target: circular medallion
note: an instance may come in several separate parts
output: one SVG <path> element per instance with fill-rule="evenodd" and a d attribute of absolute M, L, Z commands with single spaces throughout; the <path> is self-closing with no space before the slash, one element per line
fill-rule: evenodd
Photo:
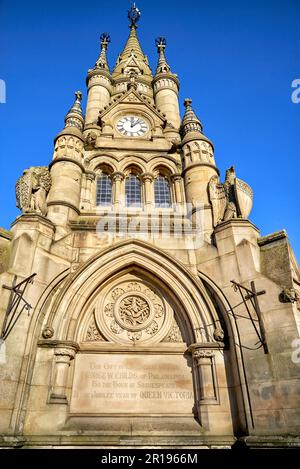
<path fill-rule="evenodd" d="M 125 344 L 154 343 L 162 339 L 170 327 L 173 316 L 173 311 L 168 304 L 161 296 L 156 289 L 151 288 L 149 284 L 131 276 L 128 276 L 128 280 L 118 281 L 115 282 L 104 290 L 100 300 L 96 305 L 96 319 L 99 329 L 109 341 Z"/>
<path fill-rule="evenodd" d="M 152 319 L 153 313 L 151 310 L 152 309 L 149 303 L 146 298 L 140 295 L 134 295 L 125 293 L 118 300 L 115 305 L 115 315 L 116 319 L 120 326 L 125 328 L 131 331 L 138 331 L 147 327 L 150 323 Z"/>

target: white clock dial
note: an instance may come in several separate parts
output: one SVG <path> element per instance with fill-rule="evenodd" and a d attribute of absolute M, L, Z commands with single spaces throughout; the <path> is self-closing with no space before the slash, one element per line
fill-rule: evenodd
<path fill-rule="evenodd" d="M 143 136 L 148 130 L 148 126 L 144 119 L 140 117 L 131 115 L 133 116 L 125 116 L 118 121 L 117 124 L 117 128 L 120 133 L 125 136 L 136 137 Z"/>

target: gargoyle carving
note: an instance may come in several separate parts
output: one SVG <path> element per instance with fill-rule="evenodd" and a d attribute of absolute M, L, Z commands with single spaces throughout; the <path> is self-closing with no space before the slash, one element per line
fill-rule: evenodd
<path fill-rule="evenodd" d="M 293 303 L 298 301 L 299 299 L 296 291 L 292 288 L 284 288 L 280 294 L 279 295 L 279 301 L 282 303 Z"/>
<path fill-rule="evenodd" d="M 38 167 L 31 167 L 23 172 L 23 175 L 18 180 L 16 184 L 16 191 L 17 207 L 24 213 L 36 213 L 45 217 L 47 213 L 47 207 L 46 198 L 51 186 L 51 176 L 47 166 L 40 166 Z"/>
<path fill-rule="evenodd" d="M 250 186 L 240 179 L 237 179 L 233 165 L 226 172 L 225 183 L 220 183 L 218 176 L 214 176 L 210 179 L 208 188 L 210 201 L 213 209 L 213 225 L 215 227 L 222 222 L 234 218 L 248 218 L 252 208 L 253 198 L 253 192 Z"/>

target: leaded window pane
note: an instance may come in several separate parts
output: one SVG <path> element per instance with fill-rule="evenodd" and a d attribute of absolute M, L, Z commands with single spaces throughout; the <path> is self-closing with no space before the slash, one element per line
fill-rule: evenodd
<path fill-rule="evenodd" d="M 155 206 L 158 208 L 169 208 L 171 205 L 171 199 L 170 188 L 168 180 L 164 177 L 162 176 L 158 176 L 155 181 L 154 187 L 155 191 Z"/>
<path fill-rule="evenodd" d="M 130 207 L 131 206 L 140 207 L 141 205 L 141 184 L 139 178 L 134 175 L 130 175 L 127 179 L 126 177 L 125 187 L 126 201 L 126 206 Z"/>
<path fill-rule="evenodd" d="M 105 173 L 103 173 L 97 181 L 97 187 L 96 202 L 97 206 L 107 206 L 112 204 L 112 183 L 111 179 L 109 175 Z"/>

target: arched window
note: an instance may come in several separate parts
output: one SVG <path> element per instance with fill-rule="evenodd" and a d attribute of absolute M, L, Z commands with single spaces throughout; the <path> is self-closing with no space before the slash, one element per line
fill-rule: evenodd
<path fill-rule="evenodd" d="M 171 207 L 171 199 L 170 186 L 168 180 L 163 176 L 159 175 L 155 180 L 154 188 L 155 192 L 155 206 L 158 208 L 167 208 Z"/>
<path fill-rule="evenodd" d="M 140 180 L 136 175 L 132 174 L 130 174 L 126 179 L 125 185 L 126 205 L 128 207 L 140 207 L 141 205 L 141 184 Z"/>
<path fill-rule="evenodd" d="M 112 204 L 112 182 L 110 177 L 108 173 L 102 173 L 100 177 L 99 177 L 97 181 L 97 185 L 96 202 L 97 206 L 107 206 Z"/>

